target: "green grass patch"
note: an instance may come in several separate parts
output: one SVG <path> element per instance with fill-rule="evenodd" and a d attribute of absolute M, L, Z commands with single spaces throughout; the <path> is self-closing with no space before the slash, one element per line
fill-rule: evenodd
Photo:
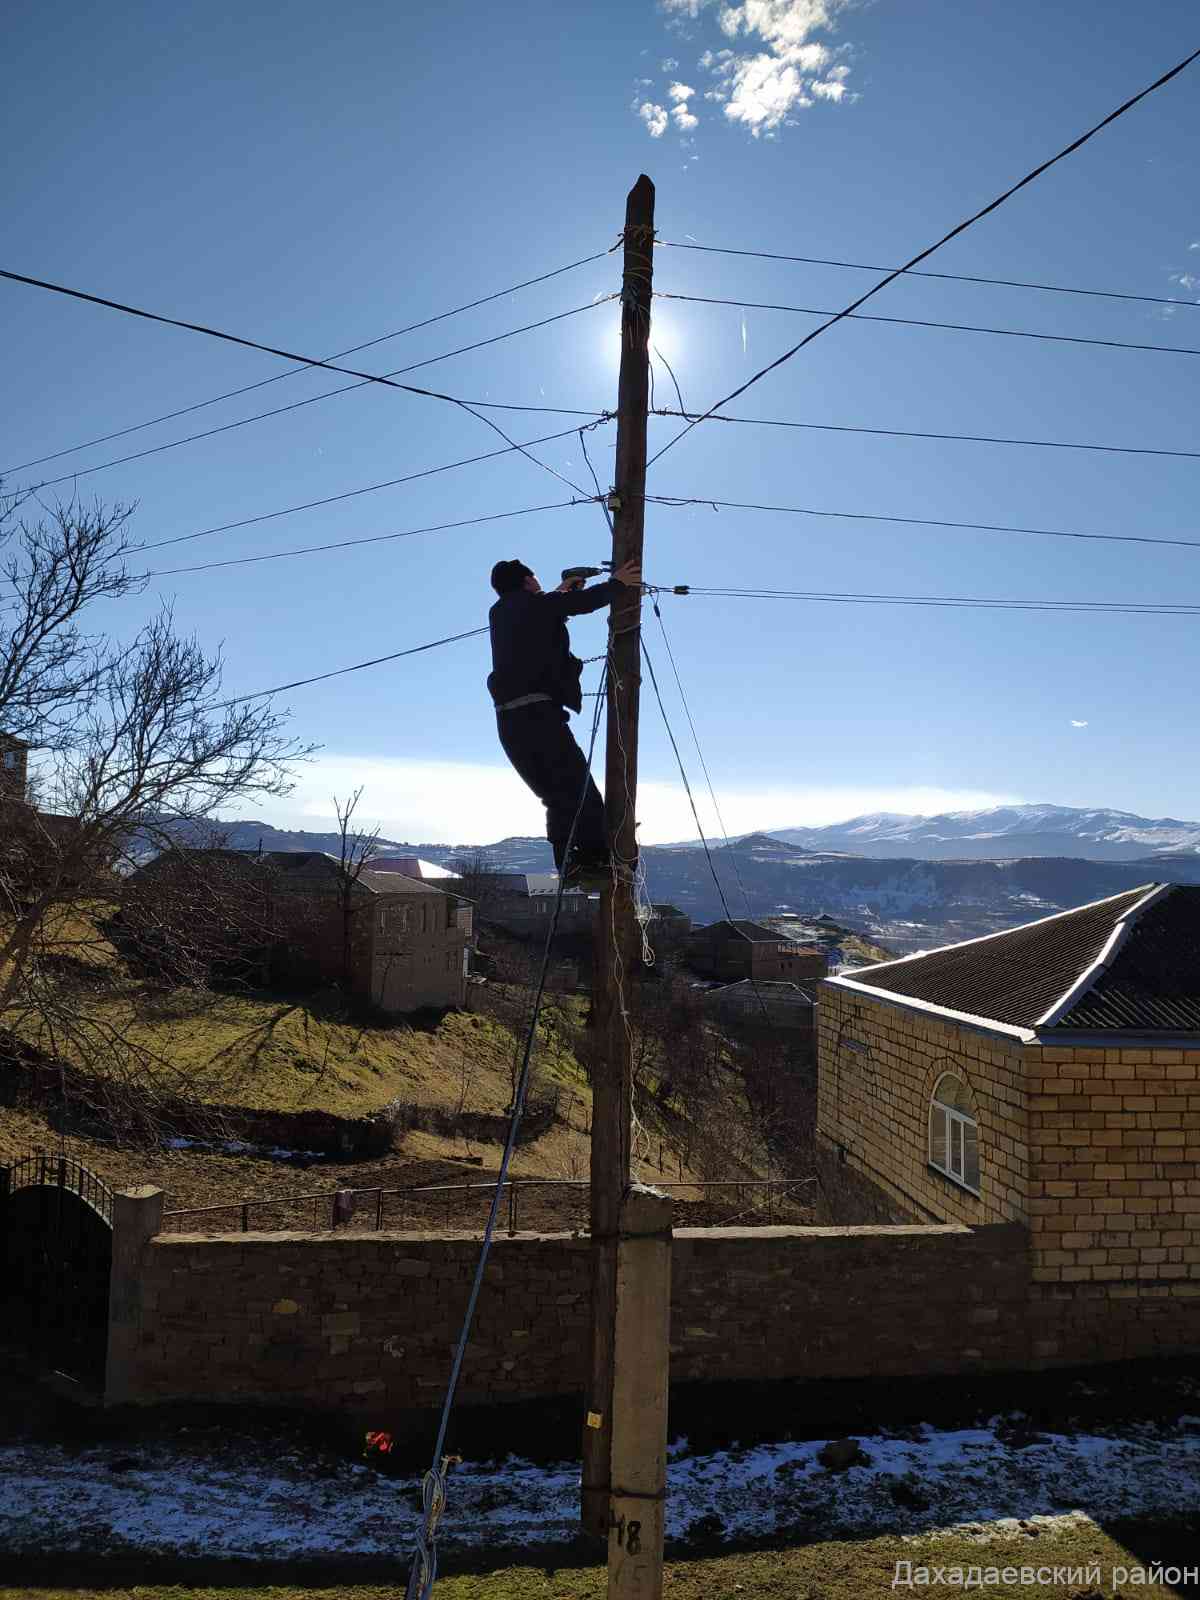
<path fill-rule="evenodd" d="M 434 1029 L 414 1028 L 403 1022 L 352 1019 L 308 995 L 194 993 L 183 989 L 156 996 L 128 983 L 78 998 L 92 1024 L 81 1040 L 53 1033 L 35 1016 L 26 1016 L 15 1029 L 28 1043 L 89 1073 L 105 1071 L 105 1052 L 97 1043 L 113 1035 L 167 1062 L 189 1095 L 202 1103 L 281 1111 L 320 1110 L 348 1117 L 364 1116 L 398 1099 L 429 1105 L 457 1105 L 466 1063 L 470 1081 L 467 1110 L 500 1112 L 511 1098 L 510 1069 L 517 1042 L 512 1032 L 491 1018 L 451 1012 Z M 539 1031 L 538 1070 L 559 1082 L 582 1088 L 583 1071 L 554 1027 Z"/>

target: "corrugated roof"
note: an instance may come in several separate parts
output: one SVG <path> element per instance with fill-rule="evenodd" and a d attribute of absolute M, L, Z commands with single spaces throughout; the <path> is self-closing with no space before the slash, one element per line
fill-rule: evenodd
<path fill-rule="evenodd" d="M 744 919 L 724 919 L 699 929 L 693 929 L 692 938 L 714 937 L 731 933 L 753 942 L 789 943 L 787 937 L 766 926 Z"/>
<path fill-rule="evenodd" d="M 1033 1028 L 1098 960 L 1122 917 L 1148 894 L 1153 885 L 1146 886 L 1017 928 L 924 954 L 854 971 L 853 982 L 881 991 L 1022 1028 Z"/>
<path fill-rule="evenodd" d="M 1098 1030 L 1200 1032 L 1200 887 L 1177 885 L 1139 914 L 1127 938 L 1095 981 L 1054 1025 L 1060 1030 Z"/>
<path fill-rule="evenodd" d="M 432 885 L 410 877 L 400 872 L 365 870 L 357 878 L 356 882 L 376 895 L 432 895 L 445 898 L 445 891 Z"/>
<path fill-rule="evenodd" d="M 796 983 L 784 980 L 742 979 L 723 986 L 719 993 L 724 994 L 734 990 L 761 994 L 764 999 L 780 999 L 785 998 L 803 1000 L 812 1005 L 813 997 L 811 991 Z M 786 996 L 780 991 L 787 991 Z"/>
<path fill-rule="evenodd" d="M 445 879 L 457 879 L 462 876 L 442 866 L 416 856 L 377 855 L 371 858 L 370 867 L 372 871 L 395 872 L 423 881 L 439 881 Z"/>

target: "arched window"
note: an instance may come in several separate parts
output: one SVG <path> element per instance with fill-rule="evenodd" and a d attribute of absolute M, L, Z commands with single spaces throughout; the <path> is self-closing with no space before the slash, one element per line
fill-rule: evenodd
<path fill-rule="evenodd" d="M 932 1166 L 961 1185 L 977 1193 L 980 1181 L 978 1145 L 978 1130 L 965 1083 L 955 1075 L 946 1072 L 935 1085 L 930 1107 L 929 1128 L 929 1161 Z"/>

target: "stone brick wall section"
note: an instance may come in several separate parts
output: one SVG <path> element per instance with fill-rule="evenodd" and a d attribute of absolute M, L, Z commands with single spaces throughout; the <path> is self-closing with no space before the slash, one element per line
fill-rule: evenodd
<path fill-rule="evenodd" d="M 818 990 L 819 1065 L 818 1132 L 824 1143 L 883 1190 L 895 1203 L 924 1220 L 956 1221 L 969 1225 L 1026 1220 L 1029 1185 L 1028 1117 L 1021 1043 L 824 983 Z M 974 1101 L 979 1130 L 981 1193 L 977 1198 L 928 1166 L 928 1123 L 930 1098 L 939 1076 L 950 1070 L 966 1083 Z"/>
<path fill-rule="evenodd" d="M 1027 1224 L 1031 1240 L 1031 1280 L 1028 1313 L 1035 1360 L 1105 1360 L 1193 1348 L 1200 1342 L 1200 1049 L 1132 1048 L 1123 1040 L 1089 1046 L 1030 1043 L 827 984 L 819 990 L 818 1136 L 823 1169 L 872 1183 L 884 1206 L 927 1220 L 975 1224 L 1011 1221 Z M 978 1125 L 982 1191 L 978 1198 L 928 1166 L 927 1120 L 933 1088 L 942 1071 L 952 1071 L 968 1085 Z M 843 1184 L 853 1218 L 876 1215 Z"/>
<path fill-rule="evenodd" d="M 143 1250 L 140 1341 L 125 1363 L 125 1394 L 138 1402 L 196 1399 L 306 1406 L 371 1414 L 435 1406 L 442 1397 L 479 1247 L 477 1239 L 384 1234 L 361 1236 L 275 1235 L 159 1236 Z M 673 1381 L 951 1373 L 1021 1365 L 1029 1357 L 1022 1310 L 1027 1298 L 1025 1235 L 1021 1229 L 945 1227 L 679 1230 L 674 1239 L 671 1374 Z M 590 1322 L 588 1242 L 569 1236 L 524 1236 L 496 1240 L 459 1392 L 467 1404 L 579 1393 L 584 1381 Z"/>
<path fill-rule="evenodd" d="M 1181 1325 L 1200 1341 L 1200 1052 L 1175 1049 L 1027 1047 L 1025 1051 L 1034 1175 L 1029 1201 L 1035 1312 L 1041 1331 L 1039 1350 L 1049 1358 L 1083 1340 L 1092 1348 L 1107 1348 L 1116 1340 L 1142 1354 L 1177 1345 Z"/>

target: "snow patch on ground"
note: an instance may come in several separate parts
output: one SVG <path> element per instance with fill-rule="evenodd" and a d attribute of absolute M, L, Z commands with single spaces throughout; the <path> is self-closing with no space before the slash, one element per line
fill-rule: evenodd
<path fill-rule="evenodd" d="M 788 1442 L 695 1455 L 681 1439 L 669 1451 L 668 1539 L 717 1536 L 731 1541 L 784 1532 L 802 1537 L 925 1533 L 954 1527 L 980 1539 L 1027 1536 L 1066 1520 L 1173 1514 L 1200 1511 L 1200 1418 L 1188 1416 L 1171 1426 L 1137 1425 L 1106 1435 L 1014 1432 L 1011 1420 L 984 1428 L 945 1431 L 924 1426 L 860 1439 L 866 1462 L 836 1474 L 817 1461 L 824 1441 Z M 227 1557 L 401 1556 L 410 1551 L 418 1522 L 419 1479 L 384 1478 L 365 1466 L 315 1459 L 290 1448 L 264 1461 L 262 1443 L 235 1439 L 197 1450 L 182 1439 L 124 1455 L 109 1445 L 73 1452 L 43 1444 L 0 1447 L 0 1549 L 11 1552 L 136 1550 Z M 448 1546 L 533 1546 L 570 1542 L 576 1535 L 579 1473 L 576 1463 L 535 1466 L 514 1456 L 501 1464 L 467 1462 L 452 1470 L 441 1541 Z"/>
<path fill-rule="evenodd" d="M 211 1141 L 183 1136 L 174 1136 L 162 1141 L 164 1148 L 175 1150 L 206 1150 L 229 1155 L 252 1155 L 260 1158 L 278 1161 L 314 1161 L 315 1153 L 311 1151 L 297 1151 L 279 1147 L 269 1147 L 232 1139 Z"/>

